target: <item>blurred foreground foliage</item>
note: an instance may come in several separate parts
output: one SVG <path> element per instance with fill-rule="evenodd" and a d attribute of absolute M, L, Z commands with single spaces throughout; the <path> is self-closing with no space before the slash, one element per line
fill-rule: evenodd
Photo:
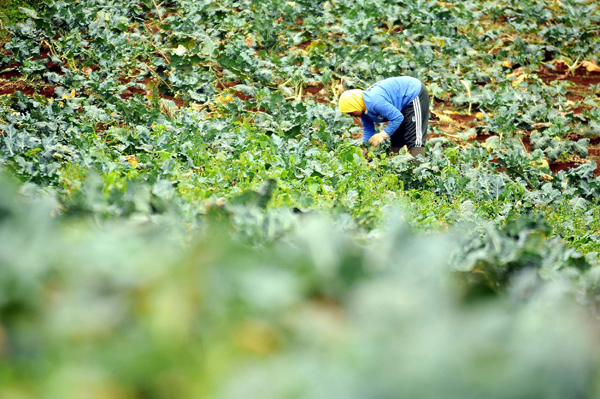
<path fill-rule="evenodd" d="M 5 398 L 350 398 L 587 398 L 597 396 L 599 358 L 594 343 L 599 331 L 593 320 L 599 271 L 597 260 L 564 250 L 564 244 L 545 238 L 543 222 L 521 220 L 501 231 L 490 226 L 475 238 L 460 232 L 420 236 L 412 232 L 399 211 L 391 211 L 381 232 L 367 236 L 344 224 L 344 215 L 328 221 L 311 214 L 294 214 L 286 210 L 264 212 L 257 206 L 270 190 L 248 194 L 229 205 L 213 204 L 193 233 L 166 213 L 162 219 L 96 219 L 80 214 L 55 215 L 62 211 L 56 198 L 32 185 L 16 186 L 2 179 L 0 194 L 0 397 Z M 249 245 L 248 237 L 269 231 L 269 224 L 286 226 L 277 237 L 263 241 L 263 245 Z M 252 214 L 271 220 L 248 233 Z M 477 260 L 482 251 L 488 251 L 487 259 L 490 266 Z M 476 240 L 488 240 L 492 244 L 475 245 Z"/>

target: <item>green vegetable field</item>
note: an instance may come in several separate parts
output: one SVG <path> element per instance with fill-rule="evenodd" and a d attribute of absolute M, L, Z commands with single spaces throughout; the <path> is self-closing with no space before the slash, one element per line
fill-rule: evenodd
<path fill-rule="evenodd" d="M 218 0 L 65 0 L 8 2 L 0 6 L 0 396 L 5 399 L 389 399 L 521 399 L 600 398 L 600 72 L 600 3 L 595 0 L 477 0 L 455 1 L 401 0 Z M 362 155 L 361 126 L 337 107 L 341 93 L 350 89 L 364 89 L 385 78 L 406 75 L 421 79 L 430 93 L 431 115 L 424 160 L 417 161 L 403 149 L 394 157 L 385 143 Z"/>

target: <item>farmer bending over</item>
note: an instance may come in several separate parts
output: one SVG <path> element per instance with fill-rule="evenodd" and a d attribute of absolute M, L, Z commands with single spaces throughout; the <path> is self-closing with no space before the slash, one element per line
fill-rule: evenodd
<path fill-rule="evenodd" d="M 361 118 L 363 129 L 362 140 L 375 147 L 385 140 L 391 140 L 391 152 L 397 154 L 402 147 L 406 145 L 411 155 L 425 155 L 425 146 L 427 129 L 429 117 L 429 94 L 424 84 L 418 79 L 406 76 L 384 79 L 365 90 L 350 90 L 343 93 L 339 101 L 339 111 Z M 381 132 L 376 133 L 375 123 L 390 122 Z"/>

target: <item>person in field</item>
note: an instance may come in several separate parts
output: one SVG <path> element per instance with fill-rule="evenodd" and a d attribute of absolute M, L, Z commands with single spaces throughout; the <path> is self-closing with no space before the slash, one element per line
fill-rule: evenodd
<path fill-rule="evenodd" d="M 420 80 L 407 76 L 386 79 L 378 82 L 365 90 L 348 90 L 341 94 L 339 101 L 339 111 L 357 117 L 361 118 L 363 129 L 362 140 L 375 147 L 387 140 L 391 140 L 391 152 L 397 154 L 405 144 L 413 157 L 420 155 L 425 156 L 425 148 L 429 114 L 429 95 L 426 87 Z M 378 134 L 375 128 L 375 124 L 389 122 Z"/>

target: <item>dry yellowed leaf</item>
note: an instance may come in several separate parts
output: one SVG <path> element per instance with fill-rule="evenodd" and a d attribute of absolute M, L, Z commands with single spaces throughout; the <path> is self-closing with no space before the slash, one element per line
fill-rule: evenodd
<path fill-rule="evenodd" d="M 129 155 L 124 157 L 134 168 L 138 168 L 139 167 L 139 163 L 135 155 Z"/>
<path fill-rule="evenodd" d="M 453 119 L 447 116 L 439 114 L 437 114 L 438 118 L 441 122 L 450 123 L 454 122 L 453 121 Z"/>
<path fill-rule="evenodd" d="M 530 164 L 535 167 L 545 168 L 549 168 L 549 164 L 547 160 L 548 159 L 542 159 L 538 161 L 531 161 Z"/>
<path fill-rule="evenodd" d="M 246 40 L 245 42 L 246 46 L 251 47 L 253 47 L 255 45 L 255 41 L 251 34 L 249 34 L 246 36 Z"/>
<path fill-rule="evenodd" d="M 513 82 L 512 84 L 514 88 L 518 87 L 525 79 L 528 76 L 525 74 L 518 76 Z"/>
<path fill-rule="evenodd" d="M 270 324 L 256 320 L 252 320 L 241 324 L 238 329 L 238 332 L 235 336 L 235 342 L 237 346 L 245 350 L 261 355 L 265 355 L 275 350 L 278 345 L 280 340 L 277 331 Z"/>
<path fill-rule="evenodd" d="M 600 68 L 593 60 L 591 61 L 583 61 L 581 65 L 586 68 L 587 71 L 590 72 L 600 72 Z"/>
<path fill-rule="evenodd" d="M 560 67 L 564 67 L 568 68 L 568 64 L 563 60 L 553 60 L 552 62 L 557 68 Z"/>
<path fill-rule="evenodd" d="M 507 78 L 514 77 L 516 77 L 515 78 L 520 76 L 524 73 L 525 69 L 522 67 L 521 67 L 512 72 L 511 74 L 507 75 Z"/>

